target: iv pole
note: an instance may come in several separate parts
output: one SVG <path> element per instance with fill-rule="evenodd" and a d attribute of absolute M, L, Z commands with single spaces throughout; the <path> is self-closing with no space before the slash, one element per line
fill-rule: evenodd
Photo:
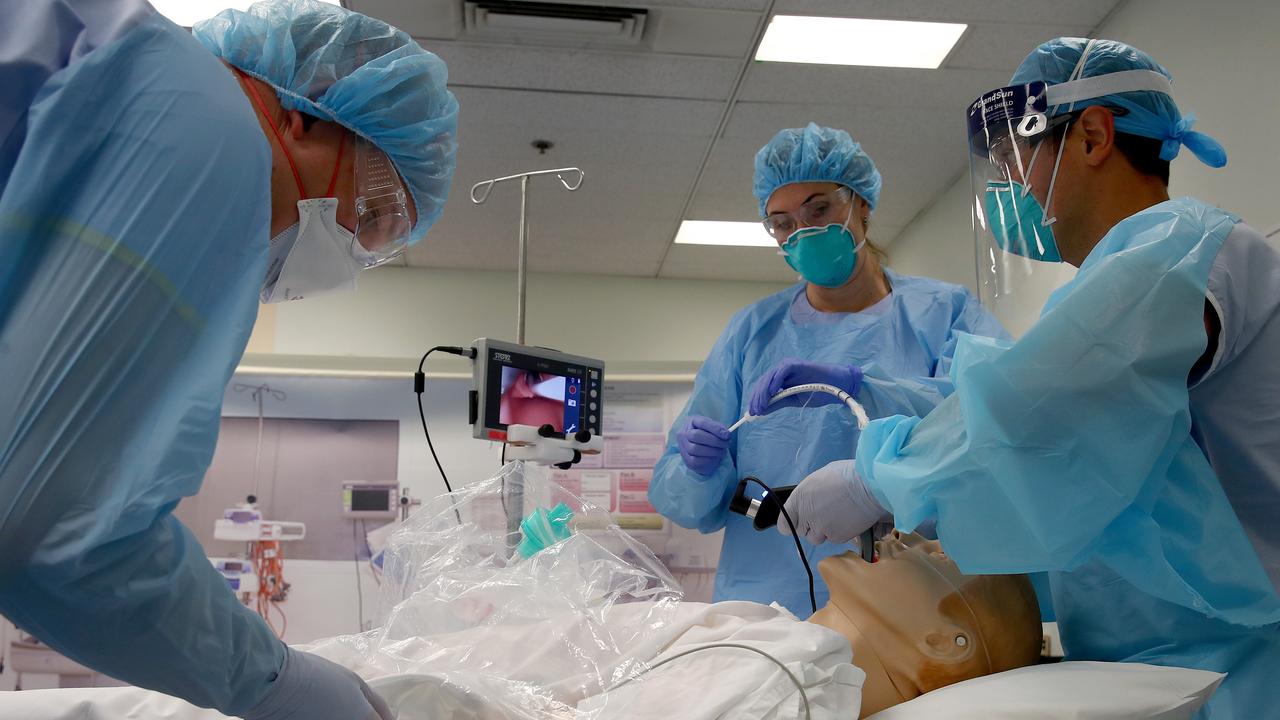
<path fill-rule="evenodd" d="M 520 180 L 521 192 L 521 203 L 518 242 L 517 295 L 517 321 L 516 344 L 525 345 L 526 310 L 527 298 L 527 255 L 528 237 L 527 214 L 527 190 L 530 178 L 534 177 L 554 174 L 568 191 L 576 191 L 581 185 L 584 178 L 583 170 L 574 167 L 528 172 L 483 181 L 474 185 L 471 189 L 470 196 L 473 203 L 477 205 L 484 204 L 496 184 L 514 180 Z M 577 173 L 576 181 L 571 182 L 564 177 L 564 173 Z"/>
<path fill-rule="evenodd" d="M 283 401 L 287 399 L 287 393 L 277 390 L 265 384 L 255 386 L 236 383 L 232 389 L 238 393 L 251 391 L 251 398 L 256 401 L 258 426 L 257 431 L 257 441 L 253 474 L 253 502 L 260 502 L 259 468 L 260 464 L 264 429 L 264 395 L 269 393 L 276 401 Z M 274 483 L 272 493 L 274 500 Z M 275 511 L 272 504 L 271 509 Z"/>
<path fill-rule="evenodd" d="M 563 168 L 522 173 L 483 181 L 472 186 L 470 193 L 471 201 L 478 206 L 485 203 L 496 184 L 514 180 L 520 180 L 521 195 L 520 218 L 518 240 L 517 295 L 517 317 L 516 344 L 525 345 L 526 337 L 527 269 L 528 232 L 527 221 L 527 191 L 530 178 L 554 174 L 566 190 L 571 192 L 577 190 L 582 184 L 585 174 L 579 167 Z M 510 503 L 503 503 L 506 514 L 508 553 L 513 554 L 519 537 L 524 503 L 523 482 L 523 463 L 519 461 L 512 470 L 514 482 L 509 485 L 504 483 L 504 493 L 509 492 Z M 571 182 L 564 177 L 565 173 L 577 173 L 576 181 Z"/>

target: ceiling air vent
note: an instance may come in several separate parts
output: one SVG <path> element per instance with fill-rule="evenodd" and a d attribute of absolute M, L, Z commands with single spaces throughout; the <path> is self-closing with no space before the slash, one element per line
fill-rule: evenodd
<path fill-rule="evenodd" d="M 647 16 L 645 9 L 516 0 L 466 0 L 464 4 L 464 26 L 466 35 L 474 38 L 510 42 L 581 46 L 587 45 L 632 46 L 641 44 Z"/>

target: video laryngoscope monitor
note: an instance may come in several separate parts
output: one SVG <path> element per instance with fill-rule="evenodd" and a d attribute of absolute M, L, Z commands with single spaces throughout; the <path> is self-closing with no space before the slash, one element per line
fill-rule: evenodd
<path fill-rule="evenodd" d="M 482 338 L 472 344 L 476 352 L 473 364 L 474 389 L 470 393 L 470 421 L 475 439 L 507 441 L 510 425 L 552 426 L 554 432 L 569 438 L 584 430 L 594 437 L 602 434 L 604 361 L 567 354 L 553 350 Z"/>

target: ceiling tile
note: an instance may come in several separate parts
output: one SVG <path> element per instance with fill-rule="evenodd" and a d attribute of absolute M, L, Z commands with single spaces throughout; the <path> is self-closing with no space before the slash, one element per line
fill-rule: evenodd
<path fill-rule="evenodd" d="M 739 60 L 723 58 L 653 55 L 637 53 L 618 53 L 436 41 L 423 43 L 426 48 L 440 56 L 448 64 L 450 85 L 622 95 L 700 99 L 726 99 L 740 67 Z"/>
<path fill-rule="evenodd" d="M 403 0 L 346 0 L 345 5 L 353 10 L 384 21 L 416 38 L 454 38 L 461 29 L 462 0 L 414 0 L 410 3 Z"/>
<path fill-rule="evenodd" d="M 826 102 L 855 106 L 912 109 L 937 108 L 951 112 L 964 107 L 983 91 L 1000 86 L 1008 79 L 1009 71 L 948 69 L 938 70 L 830 66 L 784 63 L 757 63 L 751 66 L 738 99 L 747 102 Z"/>
<path fill-rule="evenodd" d="M 855 108 L 826 105 L 794 105 L 741 103 L 736 106 L 724 137 L 718 142 L 689 213 L 690 219 L 751 220 L 758 218 L 758 206 L 751 192 L 755 153 L 781 128 L 802 126 L 808 121 L 848 130 L 874 160 L 885 183 L 874 218 L 878 224 L 904 226 L 940 191 L 948 187 L 968 166 L 961 115 L 947 117 L 938 112 L 903 113 L 892 108 Z"/>
<path fill-rule="evenodd" d="M 530 182 L 530 267 L 537 272 L 586 272 L 621 275 L 655 275 L 702 154 L 720 115 L 720 102 L 558 94 L 458 87 L 463 120 L 460 124 L 458 168 L 446 212 L 426 240 L 409 252 L 410 265 L 510 270 L 515 264 L 520 186 L 514 182 L 495 187 L 485 206 L 472 206 L 467 193 L 475 182 L 528 170 L 580 165 L 587 176 L 580 191 L 569 193 L 552 176 Z M 540 155 L 529 144 L 536 137 L 556 143 L 546 155 Z"/>
<path fill-rule="evenodd" d="M 654 9 L 660 36 L 647 35 L 646 50 L 584 50 L 457 40 L 462 0 L 347 0 L 347 5 L 403 27 L 449 63 L 451 86 L 460 100 L 459 163 L 450 203 L 429 237 L 407 255 L 410 264 L 433 267 L 509 270 L 515 267 L 519 185 L 498 187 L 484 206 L 472 206 L 466 193 L 476 181 L 532 169 L 579 165 L 587 172 L 582 190 L 569 194 L 548 177 L 533 182 L 530 195 L 530 268 L 535 271 L 791 282 L 796 276 L 771 249 L 670 246 L 688 192 L 741 68 L 740 60 L 766 0 L 576 0 Z M 777 0 L 777 13 L 955 21 L 971 26 L 943 70 L 930 70 L 751 63 L 727 126 L 716 143 L 686 215 L 689 219 L 754 220 L 759 216 L 751 190 L 754 153 L 780 129 L 812 121 L 849 130 L 875 160 L 886 182 L 872 225 L 872 237 L 887 246 L 966 169 L 962 109 L 980 93 L 1005 83 L 1022 57 L 1037 41 L 1065 34 L 1087 34 L 1118 4 L 1111 0 Z M 555 144 L 541 156 L 529 144 L 539 138 Z"/>
<path fill-rule="evenodd" d="M 1087 36 L 1093 27 L 1081 25 L 1046 25 L 1042 24 L 1013 26 L 989 24 L 978 24 L 971 27 L 946 62 L 946 69 L 977 69 L 1002 71 L 1007 79 L 1032 49 L 1042 42 L 1058 37 Z M 1019 42 L 1008 42 L 1009 37 L 1017 37 Z"/>
<path fill-rule="evenodd" d="M 671 250 L 668 260 L 660 276 L 665 278 L 754 280 L 786 283 L 795 282 L 798 276 L 772 248 L 749 248 L 689 245 L 674 245 Z"/>

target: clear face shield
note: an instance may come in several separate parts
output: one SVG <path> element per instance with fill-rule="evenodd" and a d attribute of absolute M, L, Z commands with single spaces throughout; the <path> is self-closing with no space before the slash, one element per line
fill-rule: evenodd
<path fill-rule="evenodd" d="M 1050 292 L 1074 275 L 1074 268 L 1064 264 L 1053 234 L 1053 191 L 1060 159 L 1059 142 L 1075 117 L 1070 113 L 1050 117 L 1046 83 L 1034 82 L 1028 84 L 1001 88 L 985 94 L 969 106 L 967 113 L 971 188 L 971 218 L 974 231 L 980 299 L 1016 337 L 1034 322 Z"/>
<path fill-rule="evenodd" d="M 1087 61 L 1098 40 L 1089 40 L 1067 81 L 1050 85 L 1040 81 L 993 90 L 973 102 L 967 110 L 968 143 L 970 152 L 971 214 L 975 238 L 979 296 L 985 306 L 1018 338 L 1036 321 L 1050 294 L 1075 276 L 1075 268 L 1063 262 L 1053 229 L 1057 221 L 1054 200 L 1063 140 L 1079 115 L 1078 104 L 1098 105 L 1098 99 L 1136 92 L 1152 92 L 1173 96 L 1168 77 L 1147 69 L 1126 70 L 1082 78 Z M 1118 107 L 1107 107 L 1114 116 L 1121 117 L 1128 111 Z"/>

